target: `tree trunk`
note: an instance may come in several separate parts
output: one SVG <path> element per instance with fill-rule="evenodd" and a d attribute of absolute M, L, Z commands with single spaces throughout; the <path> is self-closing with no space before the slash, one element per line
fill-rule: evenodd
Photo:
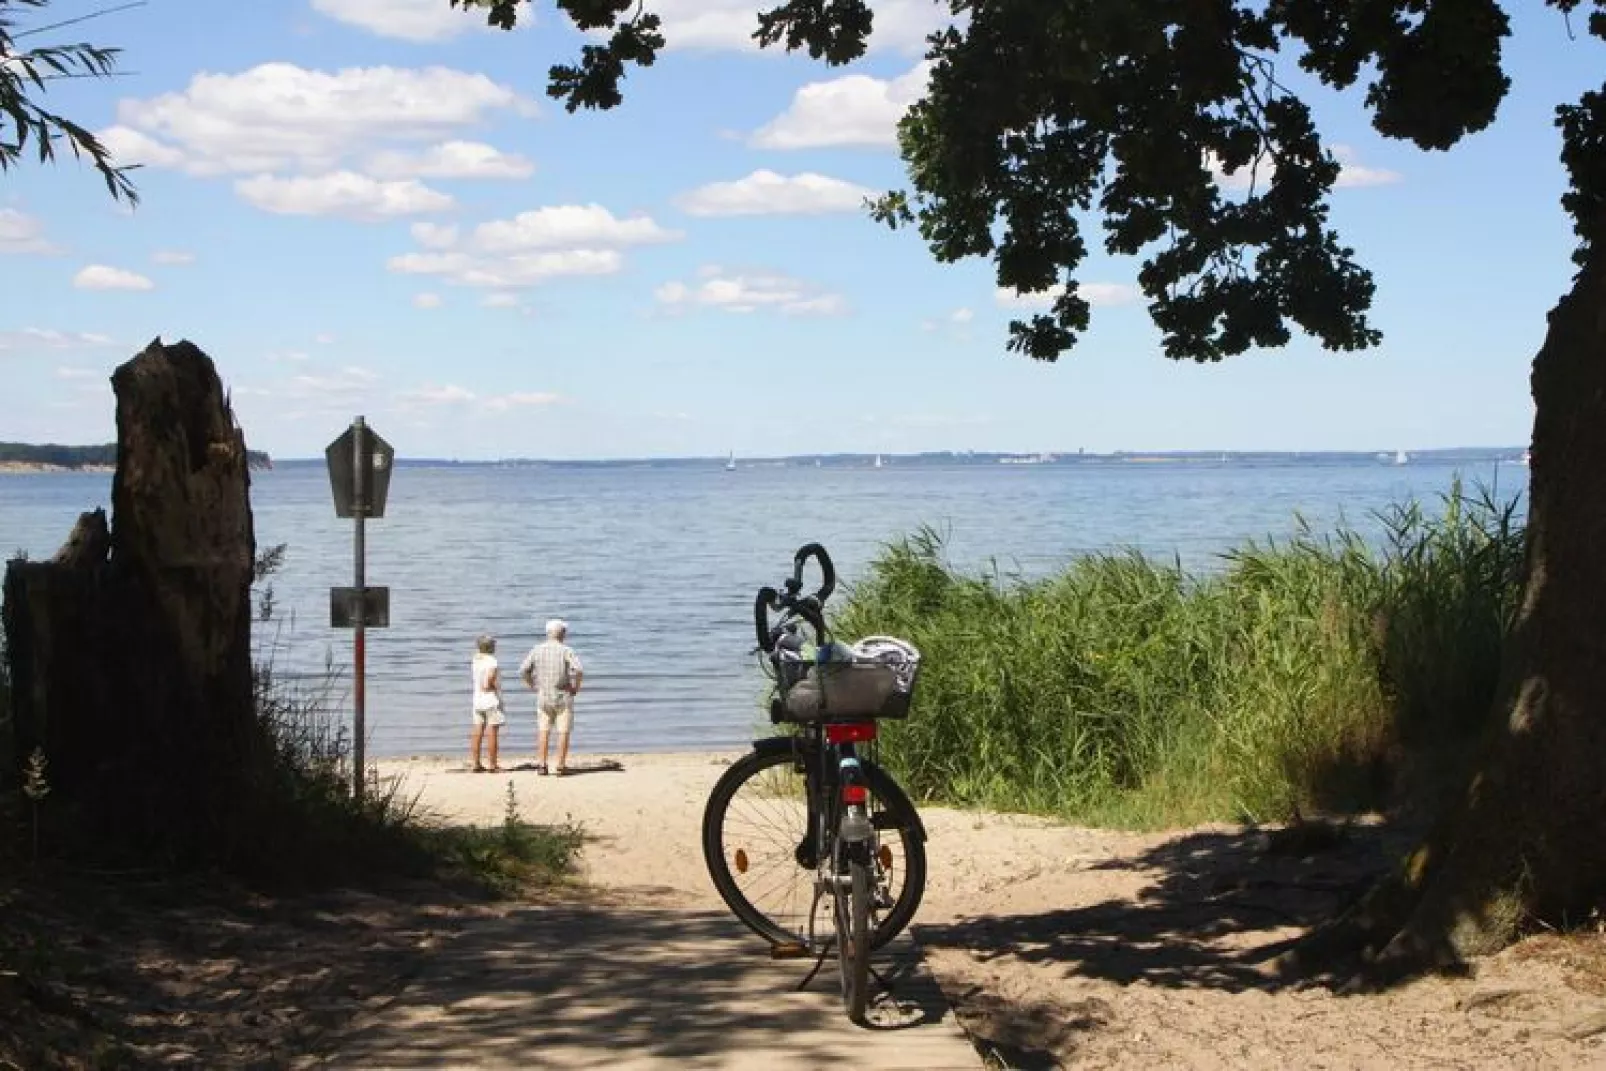
<path fill-rule="evenodd" d="M 1425 966 L 1443 966 L 1500 948 L 1534 922 L 1563 928 L 1581 923 L 1606 904 L 1606 270 L 1586 269 L 1550 315 L 1546 339 L 1533 364 L 1531 383 L 1536 409 L 1531 458 L 1526 582 L 1505 655 L 1501 685 L 1480 765 L 1462 797 L 1394 876 L 1382 883 L 1356 912 L 1308 940 L 1296 959 L 1325 967 L 1355 951 L 1371 962 L 1380 980 Z"/>
<path fill-rule="evenodd" d="M 245 447 L 211 360 L 188 341 L 165 347 L 159 340 L 112 375 L 117 401 L 118 451 L 110 535 L 88 515 L 53 563 L 11 563 L 7 568 L 5 616 L 16 695 L 16 736 L 22 761 L 35 746 L 46 752 L 55 802 L 78 812 L 84 832 L 132 848 L 217 857 L 266 770 L 268 752 L 253 703 L 250 657 L 251 585 L 255 551 Z"/>

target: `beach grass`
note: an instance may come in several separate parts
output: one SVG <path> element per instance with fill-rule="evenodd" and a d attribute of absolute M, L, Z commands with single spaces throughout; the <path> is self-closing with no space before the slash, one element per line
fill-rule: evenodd
<path fill-rule="evenodd" d="M 1301 814 L 1381 807 L 1456 761 L 1491 709 L 1504 636 L 1515 611 L 1523 568 L 1523 532 L 1517 505 L 1456 484 L 1432 508 L 1410 501 L 1381 514 L 1382 538 L 1370 543 L 1352 527 L 1321 535 L 1300 522 L 1292 538 L 1249 542 L 1223 555 L 1218 569 L 1198 573 L 1136 552 L 1088 555 L 1046 579 L 1028 580 L 993 569 L 968 574 L 947 563 L 940 534 L 926 528 L 886 546 L 833 622 L 839 635 L 898 634 L 921 648 L 924 666 L 911 716 L 883 726 L 882 756 L 911 792 L 925 800 L 1047 814 L 1122 827 L 1156 827 L 1216 820 L 1277 821 Z"/>

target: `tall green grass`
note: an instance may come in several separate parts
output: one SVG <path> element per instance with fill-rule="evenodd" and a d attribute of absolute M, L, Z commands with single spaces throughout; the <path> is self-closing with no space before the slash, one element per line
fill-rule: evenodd
<path fill-rule="evenodd" d="M 926 528 L 885 548 L 833 623 L 841 635 L 893 634 L 909 638 L 925 656 L 911 717 L 884 727 L 882 755 L 911 791 L 925 799 L 1056 814 L 1099 823 L 1147 826 L 1215 820 L 1273 820 L 1304 812 L 1371 807 L 1387 803 L 1405 775 L 1451 759 L 1483 722 L 1496 686 L 1502 643 L 1516 604 L 1523 567 L 1523 535 L 1516 505 L 1455 484 L 1432 511 L 1413 501 L 1382 514 L 1383 539 L 1373 546 L 1352 528 L 1319 535 L 1302 522 L 1287 541 L 1251 542 L 1225 555 L 1220 569 L 1200 575 L 1135 552 L 1084 556 L 1052 578 L 1029 582 L 994 569 L 967 575 L 946 563 L 941 536 Z"/>

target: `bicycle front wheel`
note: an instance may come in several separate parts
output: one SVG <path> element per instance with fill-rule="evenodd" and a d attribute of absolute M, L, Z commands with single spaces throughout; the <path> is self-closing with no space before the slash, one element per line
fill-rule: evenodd
<path fill-rule="evenodd" d="M 817 927 L 813 919 L 816 860 L 812 858 L 812 835 L 808 825 L 808 779 L 805 765 L 794 752 L 756 750 L 735 761 L 715 785 L 705 809 L 702 840 L 706 866 L 721 898 L 747 927 L 773 944 L 797 944 L 817 948 L 821 932 L 834 926 L 829 915 Z M 922 898 L 926 877 L 926 856 L 915 814 L 904 806 L 888 775 L 872 763 L 864 762 L 871 814 L 878 838 L 868 874 L 871 948 L 879 948 L 905 928 Z"/>

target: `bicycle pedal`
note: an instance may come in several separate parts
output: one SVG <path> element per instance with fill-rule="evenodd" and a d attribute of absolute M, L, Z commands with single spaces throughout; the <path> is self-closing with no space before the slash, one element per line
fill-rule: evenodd
<path fill-rule="evenodd" d="M 770 957 L 775 960 L 806 958 L 809 954 L 807 946 L 798 942 L 785 942 L 771 945 Z"/>

